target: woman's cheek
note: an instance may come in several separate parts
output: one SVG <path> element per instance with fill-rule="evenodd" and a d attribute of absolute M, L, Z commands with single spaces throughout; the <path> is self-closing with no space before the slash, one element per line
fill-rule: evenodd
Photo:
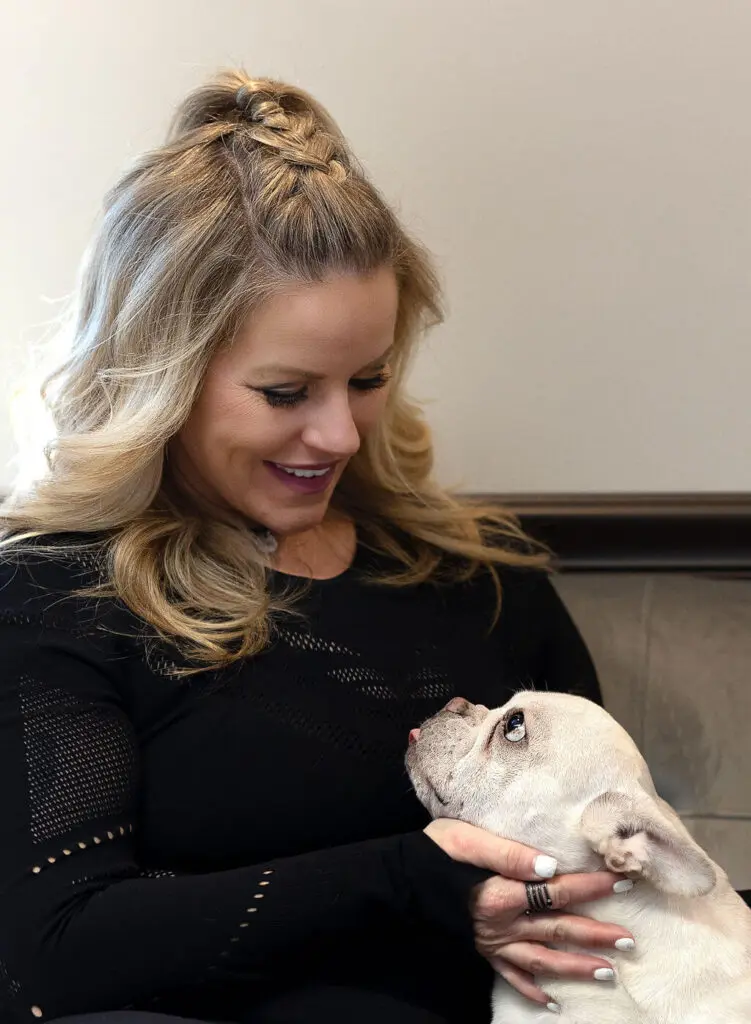
<path fill-rule="evenodd" d="M 361 418 L 356 420 L 357 425 L 361 435 L 366 434 L 375 427 L 384 414 L 388 398 L 389 387 L 387 385 L 372 395 L 368 396 L 368 400 L 363 404 L 367 406 L 362 412 Z"/>

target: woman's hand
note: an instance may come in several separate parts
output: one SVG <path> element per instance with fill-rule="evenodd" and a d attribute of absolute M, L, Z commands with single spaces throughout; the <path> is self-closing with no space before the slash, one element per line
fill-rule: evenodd
<path fill-rule="evenodd" d="M 475 887 L 471 909 L 477 949 L 501 976 L 521 993 L 537 1003 L 548 1004 L 550 998 L 534 984 L 533 976 L 537 974 L 588 980 L 613 980 L 613 973 L 610 961 L 585 954 L 575 954 L 547 948 L 546 943 L 567 944 L 607 949 L 632 948 L 633 936 L 624 928 L 560 912 L 570 905 L 599 899 L 630 888 L 631 884 L 618 875 L 605 872 L 564 875 L 547 882 L 553 905 L 552 912 L 526 916 L 528 907 L 524 881 L 548 880 L 556 867 L 553 860 L 522 844 L 502 839 L 483 829 L 452 819 L 435 819 L 424 832 L 455 860 L 494 871 L 496 876 Z M 628 940 L 624 945 L 616 947 L 618 940 Z M 621 890 L 613 890 L 618 882 Z"/>

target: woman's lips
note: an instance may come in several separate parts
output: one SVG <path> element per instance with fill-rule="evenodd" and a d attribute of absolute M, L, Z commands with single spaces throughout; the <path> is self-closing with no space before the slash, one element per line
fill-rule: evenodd
<path fill-rule="evenodd" d="M 275 478 L 297 493 L 312 494 L 320 493 L 329 487 L 336 468 L 336 463 L 330 464 L 326 472 L 322 474 L 310 477 L 298 476 L 283 469 L 273 462 L 265 461 L 264 464 Z M 304 467 L 312 470 L 320 467 Z"/>

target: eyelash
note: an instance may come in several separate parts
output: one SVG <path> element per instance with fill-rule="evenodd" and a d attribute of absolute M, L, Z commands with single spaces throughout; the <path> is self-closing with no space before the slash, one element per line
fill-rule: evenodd
<path fill-rule="evenodd" d="M 307 398 L 307 387 L 302 387 L 296 391 L 288 392 L 261 388 L 253 389 L 258 391 L 273 408 L 283 407 L 287 408 L 295 406 Z M 383 371 L 371 378 L 355 378 L 350 381 L 350 386 L 361 392 L 373 391 L 384 387 L 390 379 L 391 373 Z"/>

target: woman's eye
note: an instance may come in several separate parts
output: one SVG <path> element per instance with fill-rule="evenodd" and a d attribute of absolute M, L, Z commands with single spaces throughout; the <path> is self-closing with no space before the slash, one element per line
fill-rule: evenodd
<path fill-rule="evenodd" d="M 270 406 L 275 407 L 288 407 L 295 406 L 307 396 L 307 388 L 301 388 L 295 391 L 286 391 L 270 389 L 258 389 Z"/>
<path fill-rule="evenodd" d="M 293 407 L 308 398 L 308 387 L 304 387 L 294 390 L 286 390 L 274 388 L 252 388 L 262 395 L 269 405 L 273 407 Z M 384 369 L 377 374 L 367 378 L 352 378 L 349 383 L 352 388 L 359 391 L 371 391 L 385 386 L 391 377 L 390 372 Z"/>
<path fill-rule="evenodd" d="M 354 378 L 350 380 L 350 386 L 357 390 L 364 391 L 376 390 L 385 386 L 390 379 L 391 374 L 388 370 L 384 369 L 377 374 L 367 378 Z"/>
<path fill-rule="evenodd" d="M 526 730 L 524 714 L 520 711 L 516 711 L 511 713 L 504 724 L 504 737 L 511 742 L 518 742 L 526 737 Z"/>

